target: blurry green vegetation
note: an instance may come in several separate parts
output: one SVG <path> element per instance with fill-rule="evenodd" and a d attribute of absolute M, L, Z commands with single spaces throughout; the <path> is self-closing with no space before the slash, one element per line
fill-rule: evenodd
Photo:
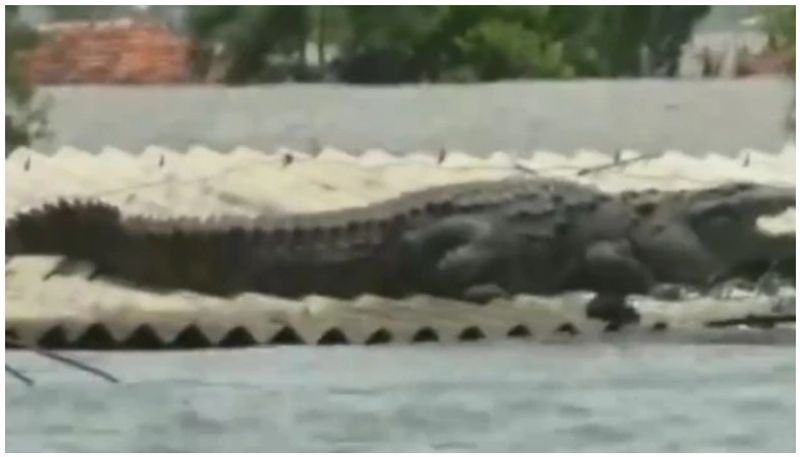
<path fill-rule="evenodd" d="M 276 6 L 196 6 L 191 8 L 189 19 L 189 26 L 198 47 L 198 53 L 196 57 L 199 72 L 206 70 L 210 64 L 217 44 L 224 46 L 229 64 L 225 76 L 226 81 L 232 83 L 246 83 L 270 79 L 270 57 L 276 55 L 288 58 L 296 71 L 302 72 L 306 66 L 305 51 L 311 28 L 310 7 Z"/>
<path fill-rule="evenodd" d="M 795 34 L 795 5 L 788 6 L 774 6 L 764 7 L 761 9 L 762 25 L 769 38 L 769 47 L 774 51 L 786 53 L 791 56 L 791 63 L 787 69 L 788 75 L 794 80 L 795 76 L 794 72 L 795 68 L 794 62 L 796 49 Z M 784 124 L 787 131 L 794 134 L 796 127 L 795 113 L 796 95 L 794 89 L 792 92 L 792 101 L 787 113 Z"/>
<path fill-rule="evenodd" d="M 28 145 L 35 139 L 43 136 L 46 132 L 46 125 L 45 106 L 34 101 L 35 90 L 26 79 L 22 62 L 22 56 L 24 52 L 33 48 L 39 42 L 39 38 L 33 30 L 17 21 L 17 6 L 6 6 L 5 33 L 5 65 L 6 71 L 5 78 L 6 112 L 5 123 L 6 135 L 5 148 L 7 157 L 16 147 Z"/>
<path fill-rule="evenodd" d="M 198 73 L 207 70 L 215 55 L 215 46 L 222 46 L 226 61 L 224 80 L 230 83 L 243 83 L 285 78 L 305 80 L 328 77 L 349 82 L 376 83 L 431 81 L 485 81 L 514 78 L 612 77 L 650 75 L 671 76 L 675 74 L 681 45 L 689 38 L 693 25 L 710 11 L 707 6 L 210 6 L 195 6 L 189 10 L 189 31 L 198 43 Z M 315 43 L 321 65 L 309 67 L 306 48 L 308 43 Z M 327 50 L 335 47 L 337 55 L 332 60 Z"/>
<path fill-rule="evenodd" d="M 762 8 L 763 28 L 768 35 L 771 49 L 791 52 L 793 55 L 795 51 L 795 5 L 787 6 L 771 6 Z"/>
<path fill-rule="evenodd" d="M 125 5 L 60 5 L 58 6 L 51 6 L 49 10 L 52 20 L 59 21 L 82 20 L 106 20 L 129 15 L 136 9 L 131 6 Z"/>
<path fill-rule="evenodd" d="M 227 83 L 240 84 L 291 79 L 304 81 L 325 79 L 359 83 L 389 83 L 431 81 L 489 81 L 501 79 L 536 78 L 670 76 L 676 73 L 681 46 L 690 36 L 694 24 L 711 11 L 708 6 L 279 6 L 214 5 L 186 7 L 185 28 L 196 45 L 193 51 L 194 73 L 201 79 L 211 74 Z M 146 13 L 130 5 L 49 6 L 53 20 L 97 20 Z M 782 30 L 790 24 L 793 38 L 794 22 L 786 22 L 786 15 L 777 14 L 771 27 Z M 152 14 L 162 7 L 147 7 Z"/>

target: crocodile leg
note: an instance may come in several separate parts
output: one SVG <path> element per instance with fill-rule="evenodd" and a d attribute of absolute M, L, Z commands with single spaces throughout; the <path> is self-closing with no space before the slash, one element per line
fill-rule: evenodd
<path fill-rule="evenodd" d="M 590 287 L 597 292 L 597 296 L 587 305 L 587 317 L 608 321 L 612 326 L 617 327 L 626 323 L 639 321 L 639 316 L 635 309 L 627 305 L 625 298 L 628 293 L 646 293 L 654 284 L 654 279 L 648 268 L 634 257 L 629 243 L 625 240 L 615 241 L 604 240 L 593 243 L 586 249 L 585 256 L 586 279 Z"/>
<path fill-rule="evenodd" d="M 491 222 L 463 217 L 451 217 L 409 232 L 403 238 L 403 273 L 399 276 L 413 279 L 409 287 L 418 288 L 427 293 L 456 298 L 467 298 L 472 294 L 467 292 L 472 286 L 481 285 L 487 282 L 487 274 L 497 253 L 482 241 L 492 235 L 494 231 Z M 493 285 L 496 291 L 500 286 Z"/>
<path fill-rule="evenodd" d="M 646 293 L 654 284 L 654 278 L 647 266 L 634 257 L 630 244 L 625 240 L 613 241 L 603 240 L 589 245 L 586 249 L 584 258 L 586 266 L 587 278 L 592 289 L 598 291 L 621 294 L 634 293 Z"/>

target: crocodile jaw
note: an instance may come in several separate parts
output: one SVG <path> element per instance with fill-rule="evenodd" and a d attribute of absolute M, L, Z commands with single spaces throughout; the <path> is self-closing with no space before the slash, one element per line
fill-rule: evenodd
<path fill-rule="evenodd" d="M 759 261 L 767 263 L 793 258 L 795 254 L 795 236 L 793 220 L 795 201 L 795 189 L 782 187 L 740 183 L 720 187 L 699 194 L 689 207 L 689 223 L 696 235 L 716 256 L 732 266 L 741 263 Z"/>

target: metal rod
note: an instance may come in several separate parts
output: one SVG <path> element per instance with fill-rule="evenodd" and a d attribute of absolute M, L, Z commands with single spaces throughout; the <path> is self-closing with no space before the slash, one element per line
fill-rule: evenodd
<path fill-rule="evenodd" d="M 25 349 L 30 350 L 40 355 L 57 361 L 81 370 L 91 373 L 112 383 L 120 383 L 119 379 L 104 371 L 48 350 L 38 347 L 22 343 L 18 340 L 6 336 L 6 344 Z"/>
<path fill-rule="evenodd" d="M 662 154 L 656 153 L 651 153 L 649 154 L 643 154 L 639 156 L 627 159 L 616 160 L 611 163 L 597 166 L 580 169 L 577 174 L 579 176 L 583 176 L 590 173 L 594 173 L 617 167 L 623 167 L 634 162 L 656 158 Z"/>
<path fill-rule="evenodd" d="M 12 367 L 7 364 L 5 366 L 6 373 L 10 374 L 14 377 L 18 379 L 29 387 L 32 387 L 35 383 L 32 378 L 28 377 Z"/>

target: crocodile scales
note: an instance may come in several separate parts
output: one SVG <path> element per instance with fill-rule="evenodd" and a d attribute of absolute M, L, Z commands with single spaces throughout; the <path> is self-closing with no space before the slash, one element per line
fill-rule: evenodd
<path fill-rule="evenodd" d="M 647 292 L 662 283 L 701 285 L 725 273 L 753 265 L 770 265 L 795 259 L 794 234 L 773 236 L 758 232 L 755 219 L 795 206 L 794 189 L 744 183 L 734 183 L 696 191 L 650 191 L 606 194 L 591 186 L 554 179 L 522 179 L 449 185 L 414 192 L 370 206 L 308 214 L 284 216 L 155 219 L 123 216 L 117 208 L 100 202 L 61 202 L 16 215 L 6 223 L 6 254 L 60 254 L 67 258 L 92 262 L 100 275 L 119 278 L 142 287 L 192 290 L 221 296 L 250 291 L 290 297 L 315 294 L 346 298 L 369 293 L 394 298 L 423 293 L 478 301 L 499 294 L 533 293 L 550 294 L 572 289 L 591 290 L 614 296 Z"/>

